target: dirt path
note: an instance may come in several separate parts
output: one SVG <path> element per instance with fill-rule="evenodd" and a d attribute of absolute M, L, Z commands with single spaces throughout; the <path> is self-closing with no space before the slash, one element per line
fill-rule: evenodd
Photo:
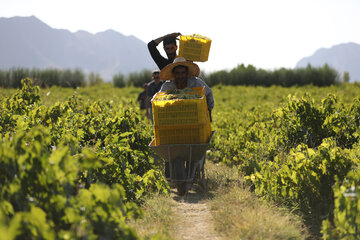
<path fill-rule="evenodd" d="M 172 196 L 174 200 L 176 206 L 175 211 L 180 220 L 177 225 L 176 232 L 177 239 L 182 240 L 218 240 L 222 239 L 219 237 L 214 229 L 214 225 L 212 221 L 211 213 L 206 199 L 203 199 L 201 194 L 194 191 L 190 190 L 186 196 L 181 197 L 176 194 L 176 190 L 173 188 Z"/>

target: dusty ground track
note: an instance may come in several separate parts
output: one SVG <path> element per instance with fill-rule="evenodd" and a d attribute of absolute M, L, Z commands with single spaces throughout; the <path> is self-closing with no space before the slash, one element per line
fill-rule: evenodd
<path fill-rule="evenodd" d="M 175 202 L 175 213 L 179 216 L 180 220 L 176 228 L 176 233 L 177 239 L 182 240 L 219 240 L 221 239 L 217 234 L 214 229 L 214 225 L 212 219 L 211 213 L 206 199 L 201 199 L 201 194 L 190 190 L 186 196 L 181 197 L 176 195 L 176 191 L 171 194 Z"/>

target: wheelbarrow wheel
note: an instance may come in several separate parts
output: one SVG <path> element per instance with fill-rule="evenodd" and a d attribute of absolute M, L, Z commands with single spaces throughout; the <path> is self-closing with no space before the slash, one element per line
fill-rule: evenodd
<path fill-rule="evenodd" d="M 177 183 L 176 183 L 178 195 L 180 196 L 184 196 L 186 194 L 187 190 L 187 186 L 186 182 L 179 182 Z"/>

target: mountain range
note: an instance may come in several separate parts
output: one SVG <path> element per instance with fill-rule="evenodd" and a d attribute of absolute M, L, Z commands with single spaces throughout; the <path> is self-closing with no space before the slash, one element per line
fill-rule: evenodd
<path fill-rule="evenodd" d="M 0 69 L 6 70 L 15 67 L 34 68 L 50 68 L 71 69 L 80 68 L 86 73 L 94 72 L 100 74 L 105 81 L 111 81 L 113 75 L 121 73 L 125 75 L 132 72 L 137 72 L 147 69 L 154 69 L 156 66 L 151 57 L 148 51 L 146 43 L 133 36 L 126 36 L 111 29 L 106 31 L 94 34 L 84 31 L 78 31 L 74 33 L 67 30 L 52 28 L 34 16 L 22 17 L 0 18 Z M 316 51 L 313 55 L 303 58 L 297 62 L 295 68 L 305 67 L 309 64 L 314 67 L 321 67 L 326 63 L 338 71 L 341 77 L 344 71 L 349 72 L 351 82 L 360 81 L 360 44 L 352 43 L 344 43 L 328 48 L 322 48 Z"/>
<path fill-rule="evenodd" d="M 113 30 L 109 30 L 94 34 L 84 31 L 78 31 L 74 33 L 67 30 L 52 28 L 34 16 L 29 17 L 22 17 L 0 18 L 0 69 L 9 69 L 15 67 L 33 68 L 33 67 L 42 69 L 47 68 L 73 69 L 80 68 L 86 73 L 94 72 L 100 74 L 105 81 L 111 81 L 113 75 L 121 73 L 125 75 L 131 72 L 137 72 L 147 69 L 152 69 L 156 67 L 148 51 L 146 43 L 133 36 L 126 36 Z"/>
<path fill-rule="evenodd" d="M 337 70 L 341 77 L 344 71 L 349 72 L 350 78 L 350 82 L 360 81 L 360 44 L 352 43 L 350 42 L 336 45 L 329 48 L 322 48 L 318 50 L 311 56 L 302 58 L 296 65 L 296 68 L 300 68 L 305 67 L 309 64 L 314 67 L 321 67 L 326 63 L 333 68 Z"/>

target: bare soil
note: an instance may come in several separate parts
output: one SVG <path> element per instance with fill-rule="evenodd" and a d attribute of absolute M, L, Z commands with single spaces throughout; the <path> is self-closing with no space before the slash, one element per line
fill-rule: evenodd
<path fill-rule="evenodd" d="M 177 224 L 175 237 L 176 236 L 178 240 L 220 240 L 221 238 L 216 232 L 214 226 L 211 213 L 208 205 L 207 201 L 201 193 L 191 190 L 184 196 L 178 196 L 176 193 L 176 189 L 172 189 L 172 197 L 175 203 L 175 212 L 180 220 Z"/>

